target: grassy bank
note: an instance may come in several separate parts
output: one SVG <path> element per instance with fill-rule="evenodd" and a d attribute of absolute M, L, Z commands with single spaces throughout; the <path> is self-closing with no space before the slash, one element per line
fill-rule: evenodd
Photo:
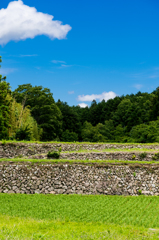
<path fill-rule="evenodd" d="M 133 148 L 127 149 L 129 148 L 124 149 L 120 148 L 106 148 L 108 149 L 103 149 L 99 150 L 95 149 L 89 150 L 82 149 L 74 151 L 64 151 L 61 153 L 84 153 L 99 152 L 111 152 L 109 153 L 118 152 L 131 152 L 129 153 L 134 152 L 132 153 L 137 152 L 145 152 L 149 153 L 148 152 L 152 153 L 152 152 L 156 153 L 159 152 L 159 150 L 150 149 L 146 148 Z"/>
<path fill-rule="evenodd" d="M 51 141 L 44 141 L 46 142 L 40 141 L 31 141 L 33 140 L 28 141 L 24 140 L 20 141 L 12 140 L 1 140 L 0 143 L 4 145 L 8 143 L 25 143 L 32 144 L 30 143 L 46 144 L 69 144 L 67 145 L 74 144 L 81 145 L 85 144 L 90 145 L 101 145 L 105 144 L 122 145 L 132 145 L 137 146 L 139 145 L 145 147 L 143 146 L 159 145 L 159 143 L 158 142 L 150 143 L 136 143 L 130 142 L 126 143 L 114 142 L 75 142 L 77 141 L 71 142 L 67 142 Z"/>
<path fill-rule="evenodd" d="M 15 163 L 21 163 L 25 162 L 46 164 L 63 164 L 67 163 L 72 164 L 95 164 L 106 165 L 110 164 L 117 165 L 133 165 L 137 164 L 146 165 L 151 165 L 151 164 L 155 165 L 159 165 L 159 161 L 145 161 L 127 160 L 91 160 L 86 160 L 64 159 L 34 159 L 18 158 L 14 158 L 10 159 L 6 158 L 2 158 L 1 157 L 0 162 L 8 163 L 6 162 Z"/>

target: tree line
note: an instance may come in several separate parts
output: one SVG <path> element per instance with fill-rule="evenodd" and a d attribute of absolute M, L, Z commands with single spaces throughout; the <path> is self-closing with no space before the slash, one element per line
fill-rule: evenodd
<path fill-rule="evenodd" d="M 23 140 L 59 141 L 71 142 L 78 141 L 101 142 L 139 142 L 144 143 L 159 142 L 159 87 L 151 93 L 141 93 L 140 91 L 136 94 L 132 94 L 124 96 L 118 96 L 107 101 L 104 100 L 98 103 L 94 99 L 92 102 L 90 107 L 82 108 L 79 106 L 70 106 L 65 102 L 59 100 L 55 102 L 53 95 L 48 88 L 44 88 L 41 86 L 33 86 L 30 84 L 19 85 L 17 89 L 11 92 L 10 84 L 6 82 L 6 77 L 0 76 L 0 139 Z M 2 61 L 0 56 L 0 62 Z"/>

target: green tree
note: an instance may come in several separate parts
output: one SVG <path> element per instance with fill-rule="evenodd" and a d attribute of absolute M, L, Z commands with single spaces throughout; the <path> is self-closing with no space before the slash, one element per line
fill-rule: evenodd
<path fill-rule="evenodd" d="M 78 141 L 78 134 L 74 132 L 70 132 L 68 129 L 62 133 L 61 141 L 62 140 L 64 142 L 71 142 Z"/>
<path fill-rule="evenodd" d="M 62 114 L 62 129 L 64 133 L 67 129 L 70 133 L 72 132 L 76 133 L 77 137 L 80 133 L 81 127 L 80 119 L 78 114 L 74 108 L 69 106 L 66 102 L 61 102 L 63 101 L 58 100 L 58 102 L 56 103 Z"/>
<path fill-rule="evenodd" d="M 43 129 L 42 140 L 47 141 L 58 139 L 61 133 L 62 129 L 62 115 L 60 110 L 55 103 L 52 94 L 48 88 L 44 88 L 41 86 L 36 86 L 34 87 L 30 84 L 22 84 L 24 85 L 19 85 L 19 86 L 13 93 L 13 95 L 18 103 L 23 103 L 24 107 L 26 106 L 30 107 L 31 113 L 34 118 L 38 124 L 40 128 L 42 128 Z"/>
<path fill-rule="evenodd" d="M 36 121 L 31 115 L 30 109 L 26 106 L 25 108 L 22 104 L 16 102 L 14 98 L 10 106 L 10 122 L 9 135 L 10 139 L 14 139 L 15 138 L 21 140 L 40 140 L 42 133 L 42 129 L 40 129 Z"/>
<path fill-rule="evenodd" d="M 9 135 L 9 126 L 10 128 L 9 122 L 9 118 L 10 106 L 11 98 L 10 96 L 11 92 L 9 83 L 8 83 L 5 81 L 6 77 L 2 77 L 2 75 L 0 75 L 0 139 L 8 139 Z M 0 62 L 2 62 L 2 58 L 0 56 Z M 0 66 L 1 68 L 1 64 Z"/>

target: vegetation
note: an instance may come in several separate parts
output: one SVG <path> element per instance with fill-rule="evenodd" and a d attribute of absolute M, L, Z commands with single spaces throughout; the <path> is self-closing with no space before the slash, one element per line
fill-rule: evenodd
<path fill-rule="evenodd" d="M 44 88 L 41 86 L 33 86 L 30 84 L 24 84 L 20 85 L 12 92 L 10 89 L 10 84 L 6 82 L 6 77 L 0 76 L 0 139 L 34 140 L 51 141 L 59 141 L 72 142 L 76 141 L 95 142 L 119 142 L 148 143 L 159 142 L 159 87 L 151 93 L 141 93 L 133 94 L 117 97 L 104 101 L 97 103 L 94 99 L 90 107 L 82 108 L 78 106 L 70 106 L 65 102 L 59 100 L 55 102 L 53 95 L 48 88 Z M 0 56 L 0 62 L 2 61 Z"/>
<path fill-rule="evenodd" d="M 20 155 L 15 158 L 9 159 L 11 158 L 0 158 L 0 162 L 10 161 L 15 162 L 22 162 L 39 163 L 46 164 L 50 163 L 54 164 L 58 163 L 57 164 L 61 163 L 62 164 L 66 163 L 73 164 L 86 164 L 90 165 L 94 164 L 107 165 L 135 165 L 133 166 L 137 165 L 139 168 L 139 165 L 143 166 L 146 165 L 150 165 L 150 168 L 152 164 L 156 166 L 159 166 L 159 159 L 158 161 L 154 160 L 150 161 L 141 161 L 143 162 L 136 160 L 117 160 L 119 159 L 113 160 L 109 159 L 105 160 L 90 160 L 88 159 L 84 160 L 66 159 L 29 159 L 23 157 L 25 156 Z"/>
<path fill-rule="evenodd" d="M 140 159 L 144 159 L 147 155 L 147 154 L 148 153 L 144 152 L 140 154 L 139 155 Z"/>
<path fill-rule="evenodd" d="M 19 104 L 20 103 L 24 102 L 24 107 L 25 107 L 29 106 L 30 108 L 31 113 L 33 117 L 36 121 L 39 126 L 39 127 L 43 129 L 42 140 L 48 141 L 51 140 L 58 138 L 59 135 L 61 131 L 61 129 L 62 121 L 61 123 L 62 116 L 61 112 L 55 103 L 52 94 L 48 88 L 44 88 L 41 86 L 36 86 L 34 87 L 30 84 L 22 84 L 24 85 L 19 85 L 19 87 L 13 92 L 13 96 Z"/>
<path fill-rule="evenodd" d="M 58 151 L 52 151 L 54 152 L 49 151 L 47 155 L 48 158 L 53 158 L 58 159 L 60 156 L 60 152 Z"/>
<path fill-rule="evenodd" d="M 151 158 L 154 160 L 159 160 L 159 153 L 155 153 L 155 155 Z"/>
<path fill-rule="evenodd" d="M 134 197 L 106 196 L 102 195 L 98 196 L 64 195 L 40 195 L 0 194 L 0 231 L 1 239 L 53 239 L 53 237 L 56 239 L 132 239 L 158 239 L 159 235 L 159 212 L 157 207 L 158 203 L 158 197 L 148 197 L 142 196 Z"/>

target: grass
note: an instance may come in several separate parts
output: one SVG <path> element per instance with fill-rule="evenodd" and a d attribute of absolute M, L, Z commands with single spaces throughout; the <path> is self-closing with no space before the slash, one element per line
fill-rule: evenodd
<path fill-rule="evenodd" d="M 147 164 L 151 165 L 152 164 L 158 165 L 159 163 L 159 161 L 154 160 L 152 161 L 146 161 L 128 160 L 110 160 L 112 159 L 104 160 L 87 160 L 89 159 L 84 160 L 66 159 L 35 159 L 17 158 L 0 158 L 0 162 L 11 162 L 20 163 L 24 162 L 29 163 L 33 163 L 50 164 L 63 164 L 67 163 L 72 164 L 104 164 L 102 165 L 109 164 L 125 165 L 134 164 L 140 164 L 142 165 Z"/>
<path fill-rule="evenodd" d="M 117 152 L 133 152 L 131 153 L 138 152 L 154 152 L 154 153 L 158 152 L 158 150 L 143 148 L 140 149 L 140 148 L 123 149 L 121 149 L 123 148 L 111 148 L 107 149 L 102 149 L 100 150 L 96 149 L 88 150 L 82 149 L 74 151 L 64 151 L 61 153 L 85 153 L 98 152 L 102 153 L 103 152 L 112 152 L 110 153 Z"/>
<path fill-rule="evenodd" d="M 87 240 L 92 239 L 119 239 L 117 240 L 124 239 L 144 239 L 157 239 L 158 235 L 159 235 L 159 231 L 153 231 L 142 227 L 138 227 L 122 225 L 122 226 L 114 224 L 89 223 L 77 222 L 58 221 L 48 220 L 36 220 L 28 218 L 24 218 L 12 217 L 1 215 L 0 218 L 0 230 L 1 240 L 11 239 L 9 240 L 18 239 L 32 239 L 36 240 L 41 239 L 57 239 L 61 240 L 66 239 L 83 239 Z"/>
<path fill-rule="evenodd" d="M 99 145 L 107 144 L 122 145 L 137 145 L 146 146 L 153 145 L 151 146 L 155 145 L 159 145 L 158 141 L 157 143 L 153 142 L 155 143 L 130 143 L 132 142 L 128 143 L 123 143 L 107 142 L 65 142 L 51 141 L 47 142 L 46 140 L 46 142 L 38 141 L 28 141 L 22 140 L 24 141 L 8 140 L 3 140 L 1 141 L 0 142 L 0 143 L 6 145 L 4 144 L 11 143 L 26 143 L 30 144 L 31 143 L 46 144 L 52 143 L 52 144 L 56 143 L 54 144 L 71 144 L 84 145 L 82 144 L 94 145 L 98 144 Z"/>
<path fill-rule="evenodd" d="M 158 239 L 159 235 L 159 197 L 150 197 L 142 196 L 134 197 L 112 196 L 106 196 L 102 195 L 98 196 L 64 195 L 40 195 L 0 194 L 0 239 L 71 239 L 140 239 Z"/>

